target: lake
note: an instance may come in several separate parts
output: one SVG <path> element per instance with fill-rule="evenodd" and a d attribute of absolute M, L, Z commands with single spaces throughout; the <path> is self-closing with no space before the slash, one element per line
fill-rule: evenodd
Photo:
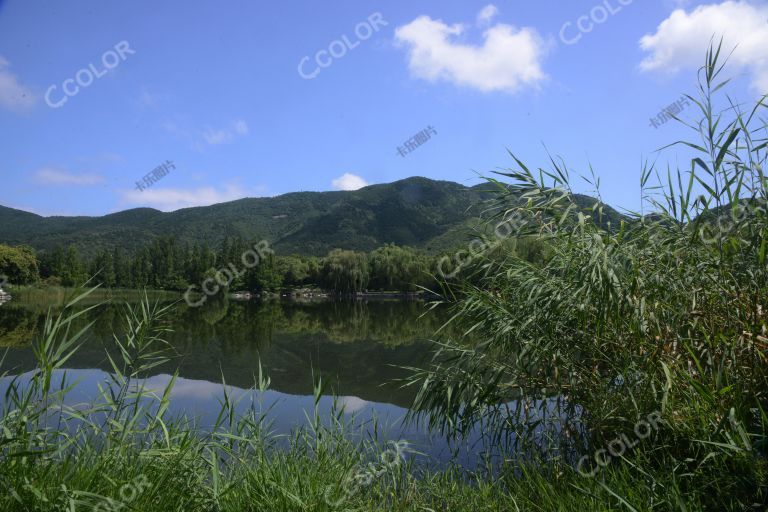
<path fill-rule="evenodd" d="M 375 418 L 380 426 L 379 439 L 406 440 L 431 463 L 457 459 L 464 464 L 476 462 L 476 434 L 457 447 L 430 433 L 421 425 L 403 424 L 403 419 L 416 391 L 397 382 L 410 374 L 403 367 L 425 365 L 432 355 L 434 333 L 448 319 L 446 312 L 437 309 L 428 312 L 424 302 L 391 300 L 298 302 L 290 301 L 243 302 L 221 299 L 209 301 L 201 308 L 191 308 L 182 302 L 174 305 L 166 320 L 172 331 L 165 336 L 173 350 L 171 360 L 145 376 L 148 385 L 161 391 L 176 370 L 179 375 L 171 396 L 171 413 L 195 419 L 202 428 L 214 424 L 226 382 L 228 393 L 241 400 L 239 407 L 245 408 L 255 401 L 270 409 L 273 430 L 280 435 L 306 422 L 314 407 L 313 384 L 319 376 L 326 386 L 319 406 L 321 414 L 330 416 L 334 399 L 364 432 L 371 435 Z M 66 364 L 67 377 L 78 382 L 66 401 L 74 403 L 88 401 L 97 395 L 99 383 L 104 383 L 111 368 L 105 352 L 116 350 L 112 335 L 124 333 L 124 298 L 135 302 L 136 296 L 116 297 L 80 318 L 74 330 L 94 321 L 87 340 Z M 14 299 L 0 307 L 0 349 L 8 349 L 2 371 L 23 377 L 36 367 L 31 344 L 42 332 L 45 315 L 51 301 L 34 294 L 14 294 Z M 271 384 L 265 393 L 254 391 L 260 363 Z M 8 376 L 0 384 L 0 393 L 7 386 Z"/>

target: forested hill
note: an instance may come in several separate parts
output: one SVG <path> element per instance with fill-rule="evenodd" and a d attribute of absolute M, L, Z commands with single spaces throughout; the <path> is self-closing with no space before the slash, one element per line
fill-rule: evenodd
<path fill-rule="evenodd" d="M 356 191 L 316 192 L 297 192 L 269 198 L 249 198 L 203 207 L 189 208 L 166 213 L 149 208 L 139 208 L 99 217 L 47 217 L 0 206 L 0 243 L 12 245 L 27 244 L 38 250 L 73 245 L 84 255 L 91 255 L 101 249 L 119 247 L 131 252 L 150 243 L 157 236 L 175 236 L 179 242 L 195 242 L 215 247 L 228 237 L 240 237 L 246 240 L 265 239 L 281 254 L 295 253 L 320 256 L 335 248 L 369 251 L 388 243 L 412 247 L 434 252 L 453 247 L 465 239 L 465 229 L 480 213 L 480 203 L 487 197 L 489 185 L 467 187 L 456 183 L 415 177 L 388 184 L 372 185 Z"/>

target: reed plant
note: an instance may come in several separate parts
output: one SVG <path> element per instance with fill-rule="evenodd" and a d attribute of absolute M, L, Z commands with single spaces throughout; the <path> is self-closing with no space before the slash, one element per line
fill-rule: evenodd
<path fill-rule="evenodd" d="M 689 165 L 681 170 L 645 163 L 640 174 L 641 211 L 628 213 L 618 222 L 608 220 L 594 172 L 584 178 L 596 188 L 598 200 L 585 208 L 571 188 L 571 172 L 563 161 L 552 157 L 547 168 L 531 169 L 513 155 L 515 166 L 489 179 L 500 191 L 487 207 L 489 226 L 513 220 L 517 237 L 535 237 L 547 246 L 547 259 L 537 265 L 512 256 L 503 247 L 478 255 L 460 279 L 445 282 L 444 298 L 454 312 L 452 322 L 462 326 L 462 336 L 442 340 L 430 367 L 415 371 L 408 384 L 419 387 L 411 418 L 424 418 L 448 434 L 463 433 L 483 424 L 493 441 L 508 443 L 507 465 L 519 473 L 543 475 L 552 487 L 561 472 L 569 483 L 567 495 L 587 500 L 599 495 L 603 507 L 631 510 L 763 510 L 768 502 L 766 451 L 768 391 L 767 273 L 768 211 L 766 96 L 746 107 L 727 96 L 722 45 L 712 44 L 699 74 L 698 95 L 687 97 L 701 116 L 697 123 L 677 119 L 694 133 L 694 141 L 680 141 L 668 146 L 689 157 Z M 661 425 L 640 443 L 633 442 L 638 424 L 650 415 L 658 415 Z M 611 451 L 606 465 L 606 450 L 615 438 L 628 440 Z"/>

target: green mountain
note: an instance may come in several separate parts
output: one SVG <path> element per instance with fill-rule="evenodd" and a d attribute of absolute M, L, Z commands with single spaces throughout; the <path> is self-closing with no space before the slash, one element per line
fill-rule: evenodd
<path fill-rule="evenodd" d="M 40 250 L 72 244 L 84 255 L 91 255 L 101 248 L 120 247 L 130 252 L 161 236 L 174 236 L 182 242 L 201 242 L 214 247 L 227 237 L 239 236 L 246 240 L 266 239 L 281 254 L 297 253 L 321 256 L 335 248 L 369 251 L 387 243 L 410 246 L 434 253 L 466 241 L 466 229 L 477 221 L 482 210 L 481 203 L 490 196 L 486 184 L 469 187 L 450 182 L 414 177 L 387 184 L 373 185 L 354 191 L 320 192 L 301 192 L 266 198 L 249 198 L 214 205 L 163 212 L 149 208 L 138 208 L 99 217 L 47 217 L 0 206 L 0 243 L 13 245 L 26 244 Z"/>

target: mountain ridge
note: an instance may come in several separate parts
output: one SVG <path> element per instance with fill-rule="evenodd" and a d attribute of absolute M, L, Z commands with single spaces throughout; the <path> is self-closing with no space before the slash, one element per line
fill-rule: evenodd
<path fill-rule="evenodd" d="M 100 249 L 118 247 L 131 252 L 160 236 L 173 236 L 182 242 L 196 242 L 215 247 L 226 238 L 240 237 L 246 240 L 263 239 L 269 241 L 278 254 L 294 253 L 320 256 L 335 248 L 369 251 L 389 243 L 417 248 L 432 253 L 451 248 L 465 240 L 466 228 L 479 219 L 480 206 L 495 187 L 489 184 L 467 186 L 452 182 L 415 176 L 390 183 L 370 185 L 354 191 L 292 192 L 273 197 L 247 198 L 205 206 L 190 207 L 169 212 L 143 207 L 92 217 L 42 216 L 0 205 L 0 243 L 15 245 L 27 244 L 38 250 L 48 250 L 57 246 L 74 245 L 84 255 L 92 255 Z"/>

